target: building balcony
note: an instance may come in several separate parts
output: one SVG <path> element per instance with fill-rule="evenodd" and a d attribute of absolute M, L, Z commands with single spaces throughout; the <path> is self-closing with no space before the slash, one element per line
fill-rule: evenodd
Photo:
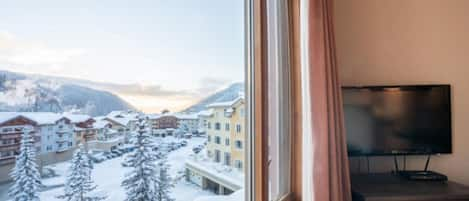
<path fill-rule="evenodd" d="M 64 152 L 70 149 L 72 147 L 67 147 L 63 146 L 65 147 L 59 147 L 56 151 L 56 153 Z"/>
<path fill-rule="evenodd" d="M 19 150 L 20 146 L 20 142 L 16 143 L 6 144 L 0 144 L 0 152 L 3 151 L 14 151 Z"/>
<path fill-rule="evenodd" d="M 58 139 L 57 138 L 56 143 L 61 144 L 63 144 L 68 142 L 71 140 L 65 139 Z"/>
<path fill-rule="evenodd" d="M 8 139 L 12 139 L 21 138 L 22 132 L 17 132 L 15 133 L 0 133 L 0 140 Z"/>
<path fill-rule="evenodd" d="M 2 165 L 6 165 L 11 164 L 15 162 L 15 158 L 17 157 L 13 156 L 6 156 L 8 157 L 4 157 L 0 158 L 0 166 Z"/>
<path fill-rule="evenodd" d="M 71 133 L 67 130 L 63 129 L 60 129 L 56 131 L 56 134 L 63 134 L 61 135 L 69 133 Z"/>

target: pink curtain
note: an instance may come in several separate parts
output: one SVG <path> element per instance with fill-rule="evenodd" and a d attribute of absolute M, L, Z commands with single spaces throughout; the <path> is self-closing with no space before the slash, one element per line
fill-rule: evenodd
<path fill-rule="evenodd" d="M 339 83 L 334 36 L 333 21 L 333 9 L 332 0 L 309 0 L 308 23 L 309 28 L 308 32 L 309 68 L 309 75 L 310 79 L 309 84 L 311 97 L 312 141 L 313 146 L 312 161 L 312 167 L 313 185 L 312 194 L 313 201 L 351 201 L 351 196 L 348 160 L 346 148 L 346 140 L 343 115 L 341 91 L 341 87 Z"/>

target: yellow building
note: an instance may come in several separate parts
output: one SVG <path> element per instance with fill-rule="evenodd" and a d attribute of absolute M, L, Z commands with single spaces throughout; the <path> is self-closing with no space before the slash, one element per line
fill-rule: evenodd
<path fill-rule="evenodd" d="M 214 103 L 207 106 L 213 113 L 207 119 L 207 126 L 206 130 L 207 134 L 207 155 L 216 162 L 239 169 L 240 171 L 244 171 L 245 145 L 246 134 L 245 129 L 245 109 L 244 98 L 240 97 L 232 101 Z"/>

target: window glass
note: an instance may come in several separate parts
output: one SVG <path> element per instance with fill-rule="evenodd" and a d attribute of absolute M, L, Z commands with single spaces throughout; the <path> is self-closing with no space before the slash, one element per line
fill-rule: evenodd
<path fill-rule="evenodd" d="M 81 199 L 80 195 L 97 196 L 88 200 L 118 201 L 133 200 L 170 200 L 174 201 L 217 200 L 244 200 L 243 192 L 249 191 L 245 186 L 247 168 L 246 151 L 249 126 L 246 122 L 246 81 L 245 1 L 200 1 L 182 0 L 160 1 L 68 1 L 43 0 L 27 2 L 10 1 L 2 3 L 0 11 L 0 40 L 0 136 L 9 136 L 0 138 L 0 158 L 9 157 L 0 161 L 0 200 L 15 200 L 15 193 L 9 195 L 10 187 L 15 186 L 14 193 L 37 189 L 38 200 L 55 201 Z M 24 178 L 10 177 L 21 146 L 26 146 L 35 160 L 42 185 L 29 189 L 22 188 Z M 79 182 L 71 176 L 77 174 L 96 189 L 74 187 Z M 23 136 L 28 137 L 25 128 L 35 130 L 31 143 L 20 143 Z M 151 189 L 162 186 L 158 192 L 139 191 L 141 185 Z M 142 163 L 145 168 L 146 175 L 137 174 Z M 144 194 L 152 198 L 137 198 Z"/>

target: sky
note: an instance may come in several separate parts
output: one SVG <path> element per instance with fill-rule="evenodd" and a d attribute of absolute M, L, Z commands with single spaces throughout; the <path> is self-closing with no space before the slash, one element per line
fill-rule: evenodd
<path fill-rule="evenodd" d="M 76 78 L 111 84 L 115 86 L 111 91 L 137 108 L 146 112 L 158 112 L 162 109 L 179 110 L 192 104 L 231 83 L 244 81 L 244 59 L 243 0 L 83 0 L 75 1 L 53 0 L 7 0 L 2 2 L 0 9 L 0 69 L 19 72 Z"/>

